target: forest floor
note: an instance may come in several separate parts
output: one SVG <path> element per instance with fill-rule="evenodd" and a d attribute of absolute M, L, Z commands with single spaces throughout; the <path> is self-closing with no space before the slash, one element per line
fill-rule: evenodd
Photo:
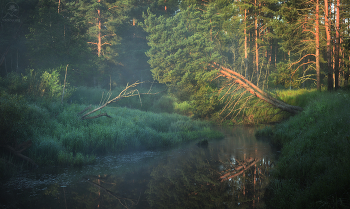
<path fill-rule="evenodd" d="M 334 92 L 320 92 L 312 93 L 310 98 L 307 91 L 300 101 L 304 101 L 304 111 L 296 115 L 281 123 L 272 126 L 268 126 L 260 130 L 255 134 L 258 136 L 266 136 L 270 138 L 272 144 L 282 148 L 281 153 L 278 163 L 272 174 L 272 179 L 266 193 L 266 202 L 269 208 L 349 208 L 350 206 L 350 140 L 350 91 L 341 91 Z"/>

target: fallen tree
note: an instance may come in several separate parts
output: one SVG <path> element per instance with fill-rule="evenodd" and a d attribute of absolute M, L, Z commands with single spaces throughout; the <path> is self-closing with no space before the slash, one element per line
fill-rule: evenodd
<path fill-rule="evenodd" d="M 236 72 L 220 65 L 216 63 L 215 63 L 211 66 L 219 70 L 219 76 L 225 77 L 231 80 L 231 82 L 239 84 L 240 86 L 253 95 L 266 102 L 282 110 L 293 114 L 297 114 L 303 110 L 303 108 L 296 106 L 290 105 L 284 102 L 273 97 L 259 88 L 248 80 L 243 76 Z"/>
<path fill-rule="evenodd" d="M 120 92 L 119 95 L 111 99 L 110 100 L 111 94 L 111 92 L 106 100 L 107 101 L 102 102 L 98 107 L 87 113 L 81 116 L 82 121 L 83 120 L 88 119 L 93 119 L 104 116 L 111 118 L 107 113 L 101 113 L 97 115 L 88 117 L 86 117 L 90 115 L 93 113 L 102 109 L 108 105 L 121 99 L 124 98 L 136 96 L 139 96 L 140 101 L 141 105 L 142 105 L 141 97 L 140 96 L 146 94 L 150 94 L 148 95 L 154 94 L 158 94 L 156 93 L 150 93 L 151 89 L 151 87 L 147 93 L 141 93 L 136 89 L 133 88 L 144 82 L 136 82 L 134 83 L 126 86 L 125 89 Z M 90 106 L 86 108 L 82 111 L 78 113 L 80 115 L 87 111 L 87 110 L 91 109 L 92 106 L 90 104 Z"/>

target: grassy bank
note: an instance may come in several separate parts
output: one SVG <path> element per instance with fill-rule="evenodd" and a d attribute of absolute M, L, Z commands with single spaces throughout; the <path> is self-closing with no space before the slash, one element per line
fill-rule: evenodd
<path fill-rule="evenodd" d="M 42 100 L 28 100 L 24 96 L 9 94 L 2 90 L 0 100 L 0 122 L 2 135 L 0 144 L 15 147 L 25 141 L 32 139 L 32 146 L 21 153 L 31 158 L 39 165 L 80 165 L 93 162 L 95 156 L 133 150 L 153 149 L 163 147 L 169 147 L 192 140 L 220 138 L 222 134 L 212 129 L 210 123 L 197 120 L 192 120 L 188 117 L 175 114 L 149 112 L 122 107 L 107 107 L 101 110 L 113 118 L 102 117 L 90 120 L 81 120 L 77 114 L 84 109 L 88 105 L 80 104 L 62 104 L 57 102 Z M 26 167 L 25 162 L 12 155 L 2 146 L 2 150 L 0 158 L 0 173 L 3 174 L 10 170 L 13 165 Z"/>
<path fill-rule="evenodd" d="M 269 208 L 341 208 L 350 207 L 350 181 L 349 177 L 350 169 L 350 110 L 350 97 L 349 92 L 344 92 L 341 91 L 332 93 L 325 92 L 321 93 L 315 93 L 315 97 L 308 102 L 303 112 L 276 126 L 266 128 L 258 132 L 257 135 L 266 135 L 271 136 L 273 143 L 283 147 L 278 164 L 272 175 L 273 177 L 266 195 L 266 201 Z"/>
<path fill-rule="evenodd" d="M 264 124 L 268 124 L 277 123 L 285 120 L 291 116 L 291 114 L 287 112 L 282 111 L 268 103 L 248 93 L 247 93 L 241 97 L 240 93 L 244 92 L 242 89 L 241 92 L 236 94 L 234 97 L 230 98 L 230 102 L 235 106 L 234 110 L 231 108 L 226 108 L 224 112 L 221 113 L 220 118 L 224 117 L 229 114 L 232 116 L 231 121 L 234 124 L 247 124 L 251 125 Z M 320 95 L 321 93 L 316 91 L 316 89 L 279 90 L 270 89 L 268 92 L 274 97 L 287 103 L 288 104 L 305 108 L 309 102 Z M 229 120 L 230 116 L 225 119 Z"/>

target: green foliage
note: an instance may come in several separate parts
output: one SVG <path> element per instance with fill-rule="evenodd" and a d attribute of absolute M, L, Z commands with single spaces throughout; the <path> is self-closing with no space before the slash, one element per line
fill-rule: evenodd
<path fill-rule="evenodd" d="M 148 16 L 145 16 L 144 28 L 149 34 L 148 38 L 150 48 L 146 54 L 150 58 L 149 63 L 152 69 L 153 78 L 161 83 L 169 85 L 170 92 L 176 96 L 180 101 L 189 101 L 194 100 L 194 114 L 200 117 L 207 117 L 212 113 L 215 108 L 215 98 L 211 95 L 215 87 L 209 86 L 210 82 L 218 72 L 209 67 L 209 63 L 217 62 L 221 59 L 221 55 L 215 50 L 215 44 L 211 35 L 208 31 L 214 32 L 219 29 L 212 23 L 209 18 L 216 19 L 215 7 L 211 6 L 208 12 L 203 13 L 192 6 L 167 19 L 162 16 L 158 17 L 148 11 Z"/>
<path fill-rule="evenodd" d="M 323 93 L 318 92 L 317 89 L 300 89 L 296 90 L 272 90 L 271 93 L 272 94 L 283 101 L 291 105 L 303 107 L 306 107 L 307 105 L 318 97 L 322 95 Z"/>
<path fill-rule="evenodd" d="M 63 83 L 61 80 L 60 72 L 62 69 L 62 67 L 58 67 L 60 68 L 45 70 L 43 71 L 31 69 L 25 74 L 20 75 L 16 73 L 12 73 L 8 74 L 5 78 L 0 78 L 0 86 L 7 92 L 11 94 L 18 94 L 33 99 L 42 98 L 48 101 L 57 101 L 62 99 L 63 87 Z M 64 99 L 68 99 L 74 90 L 67 81 L 66 83 Z"/>
<path fill-rule="evenodd" d="M 79 166 L 85 164 L 94 162 L 95 156 L 97 155 L 120 152 L 130 150 L 142 150 L 173 146 L 180 143 L 201 138 L 219 138 L 223 136 L 220 133 L 211 129 L 211 124 L 207 122 L 195 121 L 185 116 L 174 114 L 163 113 L 159 114 L 119 107 L 107 107 L 102 110 L 113 118 L 98 118 L 91 120 L 81 120 L 77 114 L 87 106 L 75 104 L 68 105 L 57 102 L 41 101 L 33 100 L 27 101 L 24 96 L 11 95 L 2 90 L 0 103 L 1 107 L 1 112 L 0 119 L 2 136 L 1 141 L 2 145 L 14 145 L 19 142 L 31 139 L 33 143 L 31 147 L 25 150 L 23 154 L 31 158 L 37 163 L 41 165 L 70 165 Z M 163 97 L 157 102 L 149 107 L 156 108 L 163 107 L 165 111 L 171 111 L 168 106 L 173 104 L 173 100 L 168 97 Z M 3 166 L 6 167 L 6 160 Z"/>
<path fill-rule="evenodd" d="M 293 72 L 295 71 L 294 69 L 290 67 L 290 64 L 281 62 L 277 64 L 276 72 L 275 70 L 270 76 L 270 82 L 277 86 L 280 85 L 285 87 L 286 88 L 292 87 L 293 89 L 301 87 L 300 86 L 301 82 L 299 79 L 299 72 Z"/>
<path fill-rule="evenodd" d="M 16 145 L 16 144 L 29 139 L 33 136 L 34 132 L 33 128 L 34 128 L 36 120 L 37 119 L 42 122 L 37 125 L 40 126 L 46 120 L 44 120 L 46 113 L 38 112 L 35 105 L 29 105 L 23 96 L 7 94 L 4 90 L 0 94 L 0 131 L 1 137 L 0 144 L 3 145 Z"/>
<path fill-rule="evenodd" d="M 155 112 L 162 112 L 173 113 L 174 111 L 174 104 L 175 102 L 173 97 L 167 96 L 162 96 L 159 100 L 155 101 L 152 107 L 152 111 Z"/>
<path fill-rule="evenodd" d="M 268 203 L 272 208 L 313 208 L 326 207 L 330 208 L 343 207 L 349 207 L 348 186 L 350 183 L 346 173 L 350 172 L 349 151 L 350 146 L 349 139 L 350 134 L 348 126 L 350 115 L 348 110 L 350 101 L 348 92 L 338 92 L 333 94 L 329 93 L 324 93 L 309 103 L 303 112 L 291 118 L 286 122 L 276 125 L 273 130 L 273 140 L 283 145 L 282 154 L 273 175 L 274 180 L 270 183 L 270 195 Z"/>

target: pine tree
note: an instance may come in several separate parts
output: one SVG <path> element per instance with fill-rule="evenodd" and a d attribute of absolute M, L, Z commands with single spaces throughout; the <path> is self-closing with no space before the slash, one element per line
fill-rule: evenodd
<path fill-rule="evenodd" d="M 163 84 L 167 84 L 171 92 L 175 94 L 181 101 L 186 101 L 190 100 L 194 101 L 194 110 L 198 116 L 205 117 L 213 113 L 216 104 L 214 96 L 209 94 L 214 92 L 215 87 L 210 82 L 214 77 L 217 72 L 210 67 L 210 63 L 221 61 L 221 56 L 215 49 L 215 45 L 213 40 L 217 34 L 221 32 L 218 27 L 216 29 L 210 20 L 214 20 L 216 13 L 212 11 L 213 7 L 209 8 L 206 14 L 191 6 L 184 11 L 179 12 L 174 17 L 166 18 L 162 16 L 158 17 L 148 11 L 148 17 L 145 17 L 144 29 L 149 33 L 148 39 L 150 48 L 146 53 L 149 58 L 149 63 L 152 69 L 153 78 Z"/>

